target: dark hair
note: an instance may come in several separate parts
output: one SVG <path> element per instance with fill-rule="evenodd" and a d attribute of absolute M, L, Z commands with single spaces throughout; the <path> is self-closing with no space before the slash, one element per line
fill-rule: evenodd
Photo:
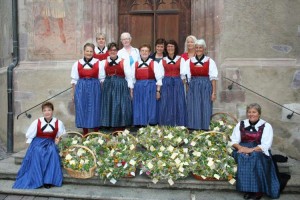
<path fill-rule="evenodd" d="M 93 50 L 94 52 L 95 45 L 92 43 L 86 43 L 83 48 L 85 51 L 86 47 L 91 47 Z"/>
<path fill-rule="evenodd" d="M 42 105 L 42 109 L 43 111 L 45 107 L 51 108 L 53 112 L 54 108 L 53 104 L 51 102 L 47 101 L 48 102 L 44 102 Z"/>
<path fill-rule="evenodd" d="M 175 46 L 175 50 L 174 54 L 175 56 L 178 55 L 179 50 L 177 42 L 175 40 L 171 39 L 172 40 L 168 40 L 166 43 L 166 47 L 169 43 L 170 44 Z M 168 56 L 168 52 L 166 50 L 166 52 Z"/>
<path fill-rule="evenodd" d="M 155 43 L 155 46 L 159 44 L 163 44 L 165 48 L 166 44 L 166 40 L 162 38 L 158 38 Z"/>
<path fill-rule="evenodd" d="M 108 50 L 111 50 L 114 46 L 118 51 L 119 49 L 117 43 L 113 42 L 112 42 L 108 44 Z"/>
<path fill-rule="evenodd" d="M 141 49 L 141 48 L 145 47 L 149 49 L 150 53 L 151 52 L 151 48 L 150 44 L 147 44 L 146 43 L 142 44 L 139 48 L 140 51 Z"/>

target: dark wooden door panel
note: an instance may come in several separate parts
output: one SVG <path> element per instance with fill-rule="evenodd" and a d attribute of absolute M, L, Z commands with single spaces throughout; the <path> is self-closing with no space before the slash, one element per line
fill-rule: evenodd
<path fill-rule="evenodd" d="M 166 40 L 173 39 L 178 42 L 179 40 L 178 33 L 179 35 L 179 27 L 178 20 L 179 16 L 176 14 L 167 14 L 165 15 L 158 15 L 157 18 L 157 27 L 158 27 L 156 31 L 157 31 L 157 38 L 165 38 Z"/>
<path fill-rule="evenodd" d="M 130 30 L 133 39 L 132 41 L 132 45 L 137 48 L 144 43 L 148 43 L 148 44 L 152 45 L 153 37 L 153 16 L 151 15 L 132 15 L 130 16 L 131 32 Z"/>

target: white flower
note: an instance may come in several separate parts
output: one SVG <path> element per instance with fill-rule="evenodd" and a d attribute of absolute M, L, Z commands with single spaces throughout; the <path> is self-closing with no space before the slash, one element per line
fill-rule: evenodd
<path fill-rule="evenodd" d="M 156 150 L 153 145 L 152 147 L 151 145 L 150 149 L 152 152 Z"/>
<path fill-rule="evenodd" d="M 72 158 L 73 157 L 69 154 L 67 154 L 65 158 L 67 160 L 71 160 Z"/>
<path fill-rule="evenodd" d="M 113 184 L 114 184 L 118 181 L 117 180 L 116 181 L 113 177 L 111 180 L 110 178 L 110 182 Z"/>
<path fill-rule="evenodd" d="M 162 145 L 160 148 L 160 151 L 164 151 L 165 149 L 164 145 L 163 147 Z"/>
<path fill-rule="evenodd" d="M 135 147 L 135 145 L 133 144 L 130 145 L 130 150 L 133 150 Z"/>
<path fill-rule="evenodd" d="M 224 122 L 223 121 L 219 121 L 219 123 L 222 127 L 224 124 Z"/>
<path fill-rule="evenodd" d="M 148 168 L 151 169 L 153 168 L 153 165 L 150 161 L 147 165 Z"/>
<path fill-rule="evenodd" d="M 82 159 L 81 158 L 79 163 L 82 164 L 80 165 L 84 164 L 84 160 Z"/>
<path fill-rule="evenodd" d="M 153 180 L 152 178 L 152 181 L 155 185 L 158 181 L 158 179 L 154 178 Z"/>
<path fill-rule="evenodd" d="M 169 179 L 168 182 L 171 186 L 172 185 L 174 184 L 174 181 L 171 179 Z"/>
<path fill-rule="evenodd" d="M 181 165 L 179 169 L 177 169 L 181 172 L 184 172 L 184 169 Z"/>
<path fill-rule="evenodd" d="M 99 138 L 98 142 L 101 146 L 104 142 L 105 141 L 101 139 L 101 138 Z"/>
<path fill-rule="evenodd" d="M 102 166 L 102 162 L 100 161 L 98 161 L 97 164 L 98 166 Z"/>
<path fill-rule="evenodd" d="M 129 163 L 130 164 L 134 166 L 136 163 L 136 161 L 131 159 Z"/>
<path fill-rule="evenodd" d="M 159 157 L 162 157 L 163 155 L 162 151 L 161 153 L 160 151 L 158 154 Z"/>
<path fill-rule="evenodd" d="M 174 147 L 170 145 L 168 148 L 168 151 L 173 152 L 174 148 Z"/>
<path fill-rule="evenodd" d="M 220 178 L 220 176 L 218 174 L 214 174 L 214 179 L 215 177 L 218 181 Z"/>
<path fill-rule="evenodd" d="M 70 164 L 73 165 L 77 164 L 76 163 L 76 161 L 74 160 L 70 160 Z"/>
<path fill-rule="evenodd" d="M 229 182 L 229 183 L 233 185 L 236 181 L 233 177 Z"/>
<path fill-rule="evenodd" d="M 127 129 L 125 129 L 122 134 L 125 136 L 130 133 Z"/>
<path fill-rule="evenodd" d="M 86 152 L 83 148 L 79 148 L 81 149 L 78 149 L 77 153 L 77 157 L 78 155 L 79 157 L 86 153 Z"/>
<path fill-rule="evenodd" d="M 179 143 L 182 141 L 182 138 L 179 137 L 175 140 Z"/>
<path fill-rule="evenodd" d="M 186 144 L 188 143 L 188 139 L 186 137 L 184 140 L 185 145 Z"/>
<path fill-rule="evenodd" d="M 195 146 L 196 144 L 195 140 L 194 142 L 193 140 L 191 143 L 191 146 Z"/>
<path fill-rule="evenodd" d="M 199 157 L 201 156 L 201 152 L 195 151 L 193 153 L 194 156 Z"/>
<path fill-rule="evenodd" d="M 178 158 L 177 159 L 176 157 L 175 162 L 178 166 L 181 162 L 182 161 Z"/>
<path fill-rule="evenodd" d="M 220 128 L 218 127 L 216 127 L 212 130 L 216 131 L 220 131 Z"/>
<path fill-rule="evenodd" d="M 173 160 L 177 157 L 178 153 L 173 153 L 171 156 L 171 157 Z"/>
<path fill-rule="evenodd" d="M 78 143 L 78 141 L 77 140 L 73 140 L 72 143 L 73 145 Z"/>
<path fill-rule="evenodd" d="M 183 148 L 183 152 L 186 153 L 188 153 L 188 148 Z"/>
<path fill-rule="evenodd" d="M 91 141 L 87 140 L 82 143 L 85 145 L 86 145 L 90 143 L 90 142 Z"/>
<path fill-rule="evenodd" d="M 173 133 L 169 133 L 168 135 L 163 138 L 173 139 L 171 138 L 175 137 L 171 134 Z"/>
<path fill-rule="evenodd" d="M 212 146 L 212 144 L 210 140 L 207 141 L 208 146 Z"/>
<path fill-rule="evenodd" d="M 234 128 L 230 125 L 228 125 L 226 126 L 230 129 Z"/>

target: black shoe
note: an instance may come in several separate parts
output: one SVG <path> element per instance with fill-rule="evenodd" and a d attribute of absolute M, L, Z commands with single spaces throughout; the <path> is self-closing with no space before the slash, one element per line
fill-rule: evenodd
<path fill-rule="evenodd" d="M 243 197 L 245 198 L 243 199 L 253 199 L 254 195 L 254 193 L 250 192 L 246 192 L 248 193 L 245 193 Z"/>
<path fill-rule="evenodd" d="M 258 200 L 262 198 L 263 194 L 264 193 L 258 192 L 256 193 L 255 194 L 255 199 Z"/>
<path fill-rule="evenodd" d="M 44 184 L 44 188 L 49 189 L 50 189 L 52 185 L 50 184 Z"/>

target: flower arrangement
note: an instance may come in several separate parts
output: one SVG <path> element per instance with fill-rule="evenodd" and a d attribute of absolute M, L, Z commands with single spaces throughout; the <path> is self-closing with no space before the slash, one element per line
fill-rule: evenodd
<path fill-rule="evenodd" d="M 70 146 L 67 152 L 68 152 L 64 159 L 63 160 L 63 165 L 69 174 L 70 175 L 75 177 L 76 178 L 89 178 L 93 176 L 94 175 L 94 171 L 96 167 L 96 159 L 92 151 L 88 148 L 84 146 L 80 145 L 72 145 L 74 146 Z"/>
<path fill-rule="evenodd" d="M 218 132 L 222 132 L 225 133 L 226 137 L 228 137 L 229 138 L 232 133 L 233 129 L 237 123 L 238 122 L 236 118 L 233 116 L 227 113 L 215 113 L 212 117 L 212 119 L 210 123 L 210 130 Z"/>
<path fill-rule="evenodd" d="M 72 131 L 70 131 L 60 136 L 59 141 L 57 145 L 60 152 L 60 156 L 62 157 L 66 155 L 67 152 L 66 152 L 68 148 L 72 145 L 78 145 L 82 144 L 82 135 L 80 133 Z"/>
<path fill-rule="evenodd" d="M 166 146 L 162 145 L 157 147 L 151 146 L 148 150 L 141 154 L 140 161 L 141 171 L 140 169 L 140 174 L 145 173 L 151 178 L 153 183 L 157 184 L 156 183 L 161 180 L 168 180 L 169 185 L 173 185 L 175 180 L 182 178 L 184 178 L 188 176 L 190 172 L 190 156 L 187 148 L 179 147 L 173 147 L 172 145 Z"/>
<path fill-rule="evenodd" d="M 225 134 L 220 132 L 210 131 L 212 132 L 194 131 L 194 137 L 190 143 L 190 151 L 192 155 L 191 162 L 191 169 L 194 175 L 203 179 L 212 178 L 219 180 L 228 180 L 232 185 L 235 181 L 234 177 L 237 169 L 237 166 L 233 157 L 229 156 L 232 152 L 231 146 L 229 145 L 228 140 Z"/>
<path fill-rule="evenodd" d="M 97 158 L 97 163 L 96 174 L 101 178 L 99 179 L 108 180 L 114 184 L 122 177 L 134 177 L 136 171 L 137 165 L 138 155 L 135 150 L 136 148 L 136 139 L 130 134 L 128 130 L 124 130 L 126 131 L 116 133 L 109 136 L 109 140 L 99 149 L 99 155 Z"/>
<path fill-rule="evenodd" d="M 161 145 L 168 146 L 172 145 L 170 146 L 176 147 L 182 144 L 187 144 L 189 140 L 189 136 L 187 127 L 181 126 L 173 127 L 163 126 L 148 126 L 144 128 L 140 128 L 137 133 L 138 142 L 147 149 L 148 149 L 152 146 L 156 147 Z"/>

